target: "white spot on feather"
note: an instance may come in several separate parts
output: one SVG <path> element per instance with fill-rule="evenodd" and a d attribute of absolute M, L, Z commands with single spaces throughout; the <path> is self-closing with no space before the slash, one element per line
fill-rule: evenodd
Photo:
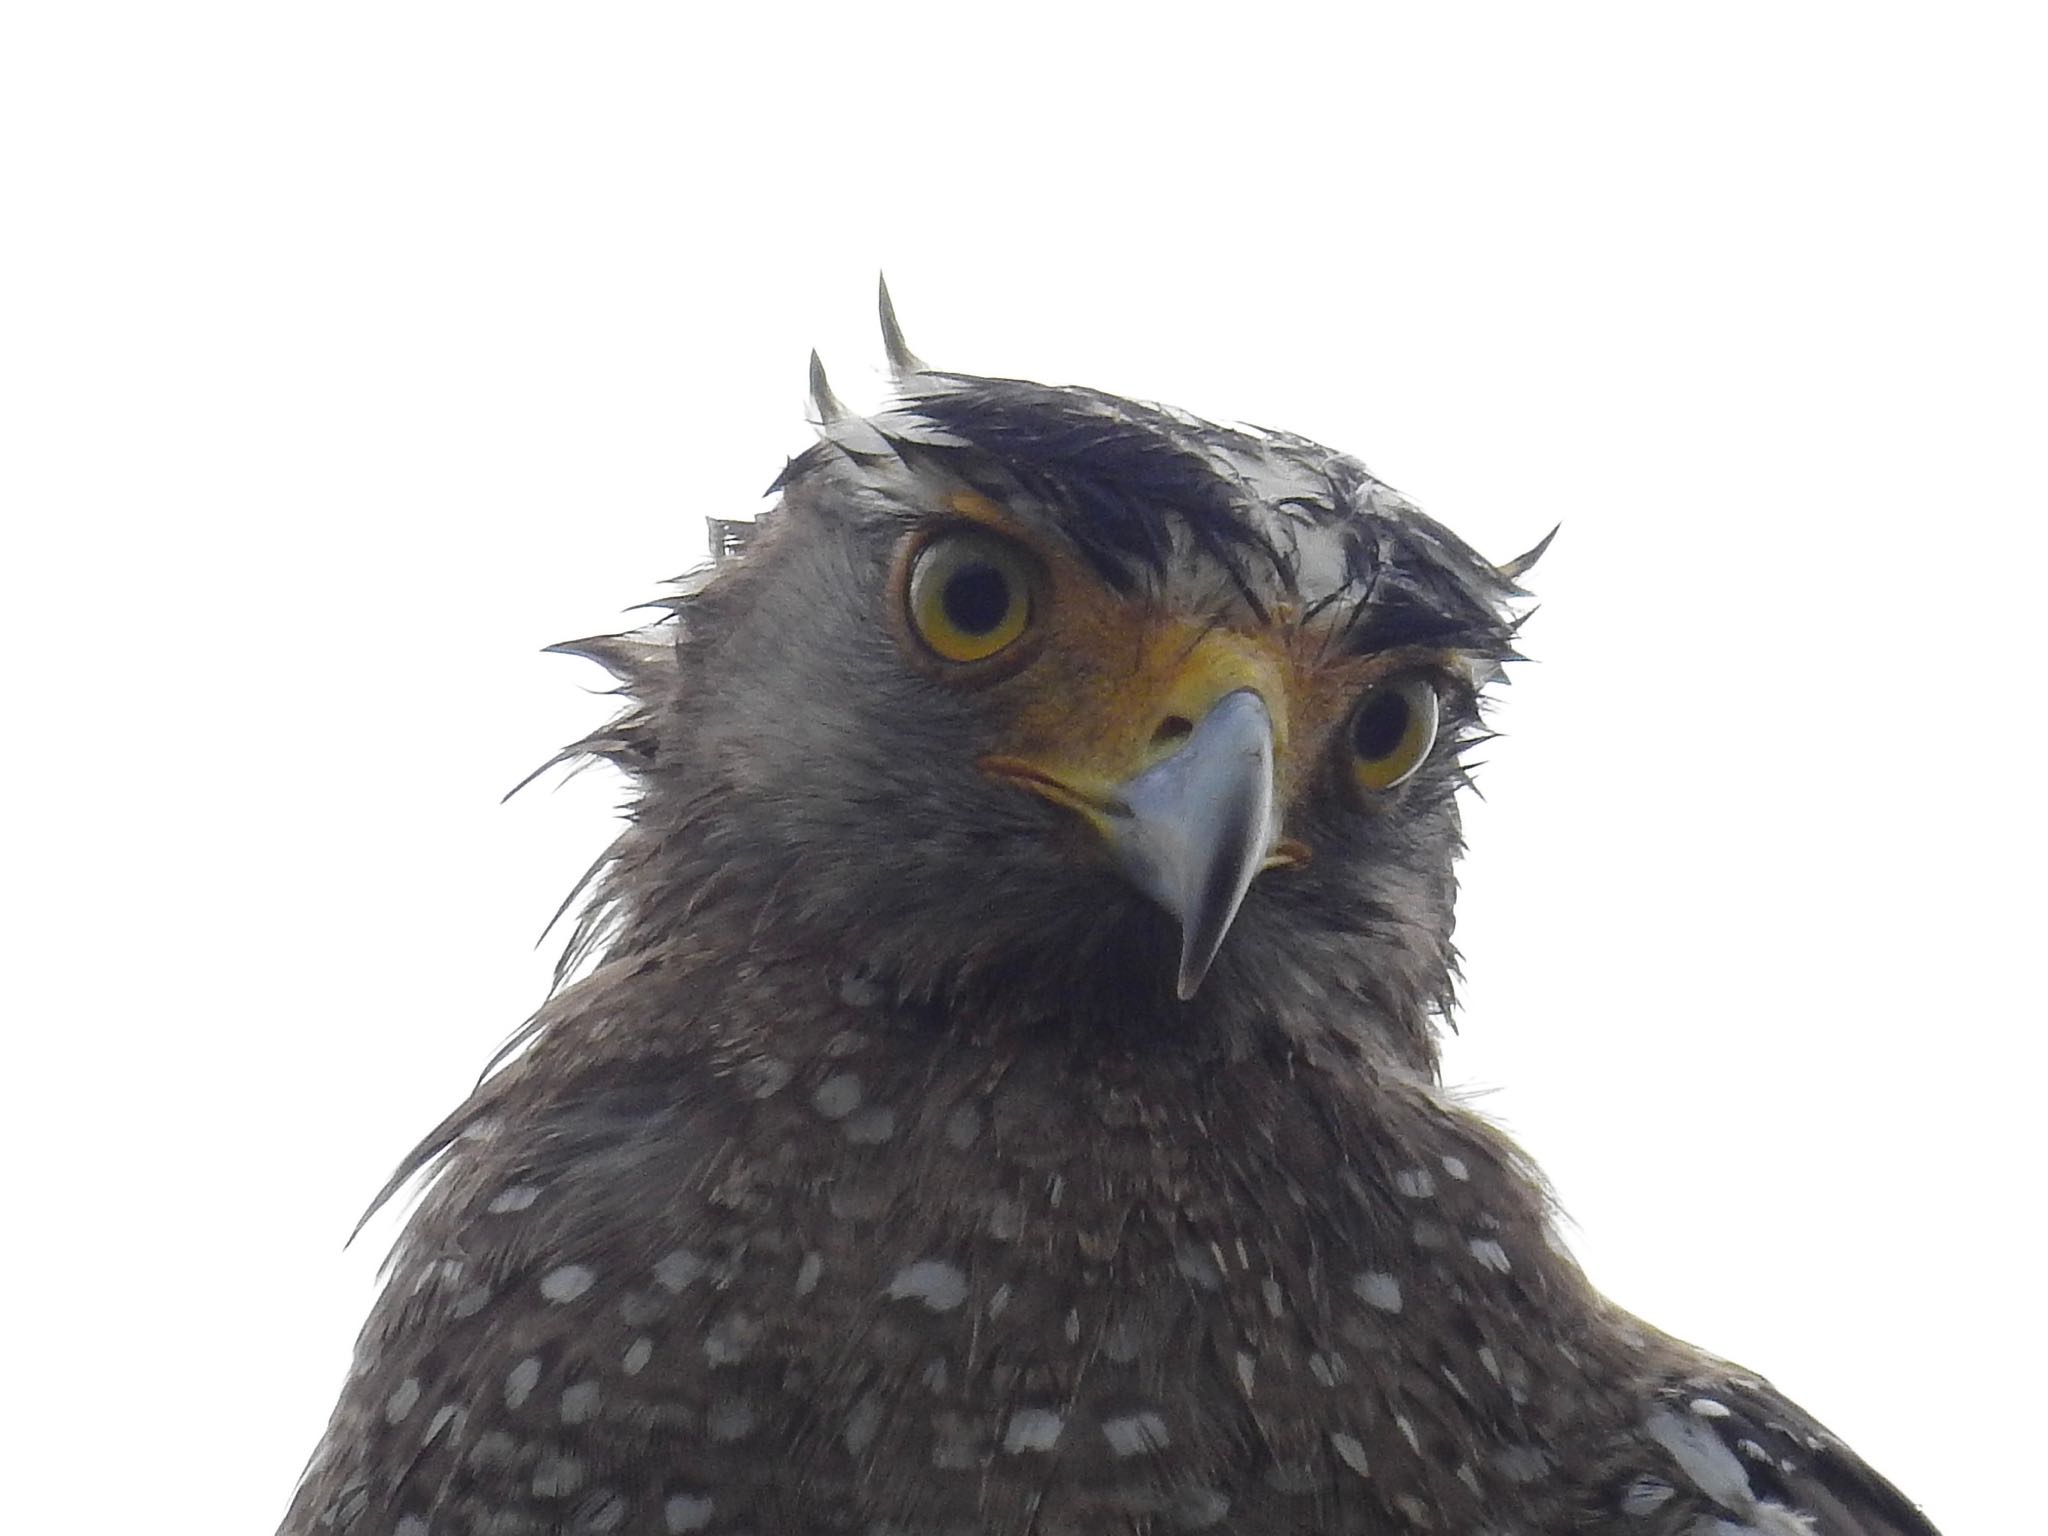
<path fill-rule="evenodd" d="M 540 1293 L 551 1303 L 564 1304 L 574 1301 L 588 1291 L 596 1279 L 595 1272 L 586 1265 L 572 1264 L 559 1267 L 545 1275 L 540 1283 Z"/>
<path fill-rule="evenodd" d="M 714 1511 L 714 1503 L 710 1498 L 686 1494 L 680 1494 L 668 1498 L 663 1507 L 664 1526 L 670 1536 L 684 1536 L 688 1533 L 701 1530 L 709 1525 Z"/>
<path fill-rule="evenodd" d="M 406 1418 L 418 1401 L 421 1394 L 421 1384 L 417 1378 L 407 1376 L 390 1395 L 385 1406 L 384 1415 L 387 1423 L 395 1425 Z"/>
<path fill-rule="evenodd" d="M 529 1356 L 517 1362 L 507 1375 L 504 1396 L 506 1407 L 513 1409 L 521 1407 L 539 1381 L 542 1367 L 539 1357 Z"/>
<path fill-rule="evenodd" d="M 1352 1283 L 1353 1291 L 1368 1305 L 1387 1313 L 1400 1313 L 1403 1305 L 1401 1289 L 1398 1279 L 1390 1273 L 1367 1271 L 1356 1276 Z"/>
<path fill-rule="evenodd" d="M 831 1120 L 842 1120 L 860 1106 L 863 1097 L 860 1081 L 857 1075 L 850 1073 L 838 1073 L 825 1080 L 812 1095 L 813 1107 L 822 1115 Z"/>
<path fill-rule="evenodd" d="M 955 1265 L 938 1259 L 923 1259 L 906 1265 L 897 1272 L 888 1285 L 886 1293 L 893 1300 L 918 1300 L 930 1311 L 941 1313 L 957 1309 L 966 1298 L 968 1287 L 966 1274 Z"/>
<path fill-rule="evenodd" d="M 843 1133 L 849 1141 L 857 1145 L 879 1145 L 888 1141 L 894 1134 L 896 1127 L 896 1113 L 885 1106 L 873 1106 L 857 1112 L 844 1122 Z"/>
<path fill-rule="evenodd" d="M 1520 1484 L 1537 1481 L 1547 1475 L 1553 1462 L 1549 1454 L 1535 1447 L 1526 1445 L 1510 1445 L 1494 1451 L 1491 1464 L 1509 1481 Z"/>
<path fill-rule="evenodd" d="M 1361 1442 L 1355 1437 L 1346 1433 L 1332 1433 L 1329 1438 L 1333 1449 L 1346 1466 L 1361 1477 L 1369 1476 L 1369 1464 Z"/>
<path fill-rule="evenodd" d="M 1176 1528 L 1184 1530 L 1202 1530 L 1210 1528 L 1222 1520 L 1229 1510 L 1229 1497 L 1213 1487 L 1186 1487 L 1177 1491 L 1173 1499 L 1172 1519 Z"/>
<path fill-rule="evenodd" d="M 564 1390 L 560 1402 L 560 1419 L 566 1424 L 578 1424 L 586 1422 L 594 1416 L 600 1395 L 599 1385 L 593 1381 L 583 1381 L 574 1384 Z"/>
<path fill-rule="evenodd" d="M 491 1301 L 491 1293 L 487 1288 L 479 1286 L 471 1289 L 458 1296 L 450 1306 L 450 1314 L 452 1318 L 461 1319 L 470 1317 L 481 1311 Z"/>
<path fill-rule="evenodd" d="M 735 1311 L 720 1318 L 707 1332 L 703 1348 L 706 1359 L 713 1367 L 739 1363 L 747 1358 L 760 1333 L 760 1326 L 747 1314 Z"/>
<path fill-rule="evenodd" d="M 680 1292 L 702 1275 L 707 1267 L 704 1260 L 689 1248 L 679 1248 L 666 1255 L 655 1264 L 654 1273 L 657 1283 L 669 1292 Z"/>
<path fill-rule="evenodd" d="M 858 971 L 854 971 L 841 976 L 838 985 L 838 994 L 841 1000 L 851 1007 L 866 1009 L 873 1007 L 883 1000 L 883 989 L 874 979 Z"/>
<path fill-rule="evenodd" d="M 724 1442 L 738 1441 L 751 1434 L 756 1426 L 756 1417 L 752 1406 L 743 1398 L 728 1396 L 715 1401 L 706 1417 L 707 1432 L 713 1440 Z"/>
<path fill-rule="evenodd" d="M 1064 1419 L 1060 1413 L 1048 1409 L 1028 1408 L 1013 1411 L 1006 1427 L 1003 1442 L 1004 1451 L 1014 1454 L 1029 1452 L 1050 1452 L 1063 1433 Z"/>
<path fill-rule="evenodd" d="M 848 1453 L 856 1457 L 861 1456 L 874 1441 L 880 1425 L 883 1405 L 878 1397 L 871 1394 L 861 1399 L 847 1415 L 842 1434 L 842 1438 Z"/>
<path fill-rule="evenodd" d="M 1468 1250 L 1476 1260 L 1488 1268 L 1506 1274 L 1511 1268 L 1509 1257 L 1501 1243 L 1491 1238 L 1470 1240 L 1467 1245 Z"/>
<path fill-rule="evenodd" d="M 1176 1251 L 1175 1268 L 1185 1278 L 1203 1290 L 1213 1292 L 1222 1288 L 1222 1269 L 1210 1254 L 1190 1245 L 1184 1245 Z"/>
<path fill-rule="evenodd" d="M 580 1460 L 565 1456 L 546 1456 L 535 1465 L 531 1485 L 532 1491 L 538 1497 L 549 1498 L 566 1496 L 576 1491 L 584 1482 L 585 1470 Z"/>

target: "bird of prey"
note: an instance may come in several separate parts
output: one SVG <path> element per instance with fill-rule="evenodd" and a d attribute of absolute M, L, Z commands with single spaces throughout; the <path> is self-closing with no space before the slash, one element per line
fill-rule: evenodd
<path fill-rule="evenodd" d="M 430 1175 L 283 1528 L 291 1536 L 548 1536 L 561 1532 L 1048 1536 L 1215 1531 L 1250 1536 L 1933 1536 L 1915 1506 L 1764 1380 L 1661 1333 L 1599 1296 L 1558 1239 L 1550 1194 L 1524 1155 L 1440 1084 L 1437 1034 L 1452 1003 L 1457 802 L 1485 691 L 1513 656 L 1525 557 L 1493 565 L 1347 456 L 1279 431 L 1226 427 L 1089 390 L 937 371 L 912 356 L 882 295 L 895 396 L 872 417 L 846 411 L 812 362 L 820 441 L 787 466 L 759 523 L 713 522 L 714 563 L 681 583 L 653 628 L 566 645 L 615 676 L 624 713 L 566 753 L 617 765 L 632 789 L 623 828 L 594 870 L 562 983 L 472 1095 L 407 1158 L 390 1188 Z"/>

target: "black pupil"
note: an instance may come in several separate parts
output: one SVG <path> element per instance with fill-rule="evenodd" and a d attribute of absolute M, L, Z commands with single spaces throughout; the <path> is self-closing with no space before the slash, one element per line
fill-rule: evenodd
<path fill-rule="evenodd" d="M 963 566 L 948 579 L 943 590 L 942 603 L 947 620 L 958 631 L 969 636 L 985 636 L 1000 627 L 1012 607 L 1009 580 L 1001 570 L 984 561 L 976 561 Z"/>
<path fill-rule="evenodd" d="M 1362 759 L 1377 761 L 1391 756 L 1399 747 L 1407 731 L 1410 709 L 1407 699 L 1399 693 L 1388 692 L 1370 701 L 1359 710 L 1353 725 L 1353 748 Z"/>

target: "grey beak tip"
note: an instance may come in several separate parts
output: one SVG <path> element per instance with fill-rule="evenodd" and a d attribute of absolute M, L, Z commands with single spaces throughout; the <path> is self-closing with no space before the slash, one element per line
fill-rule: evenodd
<path fill-rule="evenodd" d="M 1182 1003 L 1192 1000 L 1208 975 L 1221 948 L 1229 926 L 1227 921 L 1221 929 L 1205 934 L 1191 924 L 1185 924 L 1183 931 L 1183 950 L 1177 975 L 1176 994 Z M 1234 905 L 1230 915 L 1235 918 Z"/>
<path fill-rule="evenodd" d="M 1225 696 L 1199 724 L 1178 752 L 1122 787 L 1130 815 L 1120 824 L 1116 844 L 1128 876 L 1181 923 L 1183 943 L 1175 991 L 1182 1002 L 1191 1000 L 1202 984 L 1274 837 L 1272 722 L 1263 700 L 1247 689 Z"/>

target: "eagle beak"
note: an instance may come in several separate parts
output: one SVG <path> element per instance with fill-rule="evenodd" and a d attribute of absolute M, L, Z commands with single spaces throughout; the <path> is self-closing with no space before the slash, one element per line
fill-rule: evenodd
<path fill-rule="evenodd" d="M 1309 856 L 1304 844 L 1280 837 L 1283 781 L 1288 763 L 1288 660 L 1269 637 L 1183 622 L 1145 632 L 1138 654 L 1058 695 L 1059 711 L 1047 717 L 1024 716 L 1011 732 L 1024 751 L 982 756 L 977 764 L 988 776 L 1076 814 L 1097 836 L 1099 853 L 1128 882 L 1172 917 L 1181 930 L 1176 992 L 1183 1002 L 1195 996 L 1236 919 L 1249 887 L 1261 870 L 1301 865 Z"/>
<path fill-rule="evenodd" d="M 1277 839 L 1274 724 L 1263 698 L 1250 688 L 1225 694 L 1202 718 L 1172 754 L 1119 785 L 1099 822 L 1113 857 L 1131 882 L 1179 921 L 1183 940 L 1176 989 L 1183 1002 L 1196 994 L 1236 916 L 1252 880 L 1269 859 Z"/>

